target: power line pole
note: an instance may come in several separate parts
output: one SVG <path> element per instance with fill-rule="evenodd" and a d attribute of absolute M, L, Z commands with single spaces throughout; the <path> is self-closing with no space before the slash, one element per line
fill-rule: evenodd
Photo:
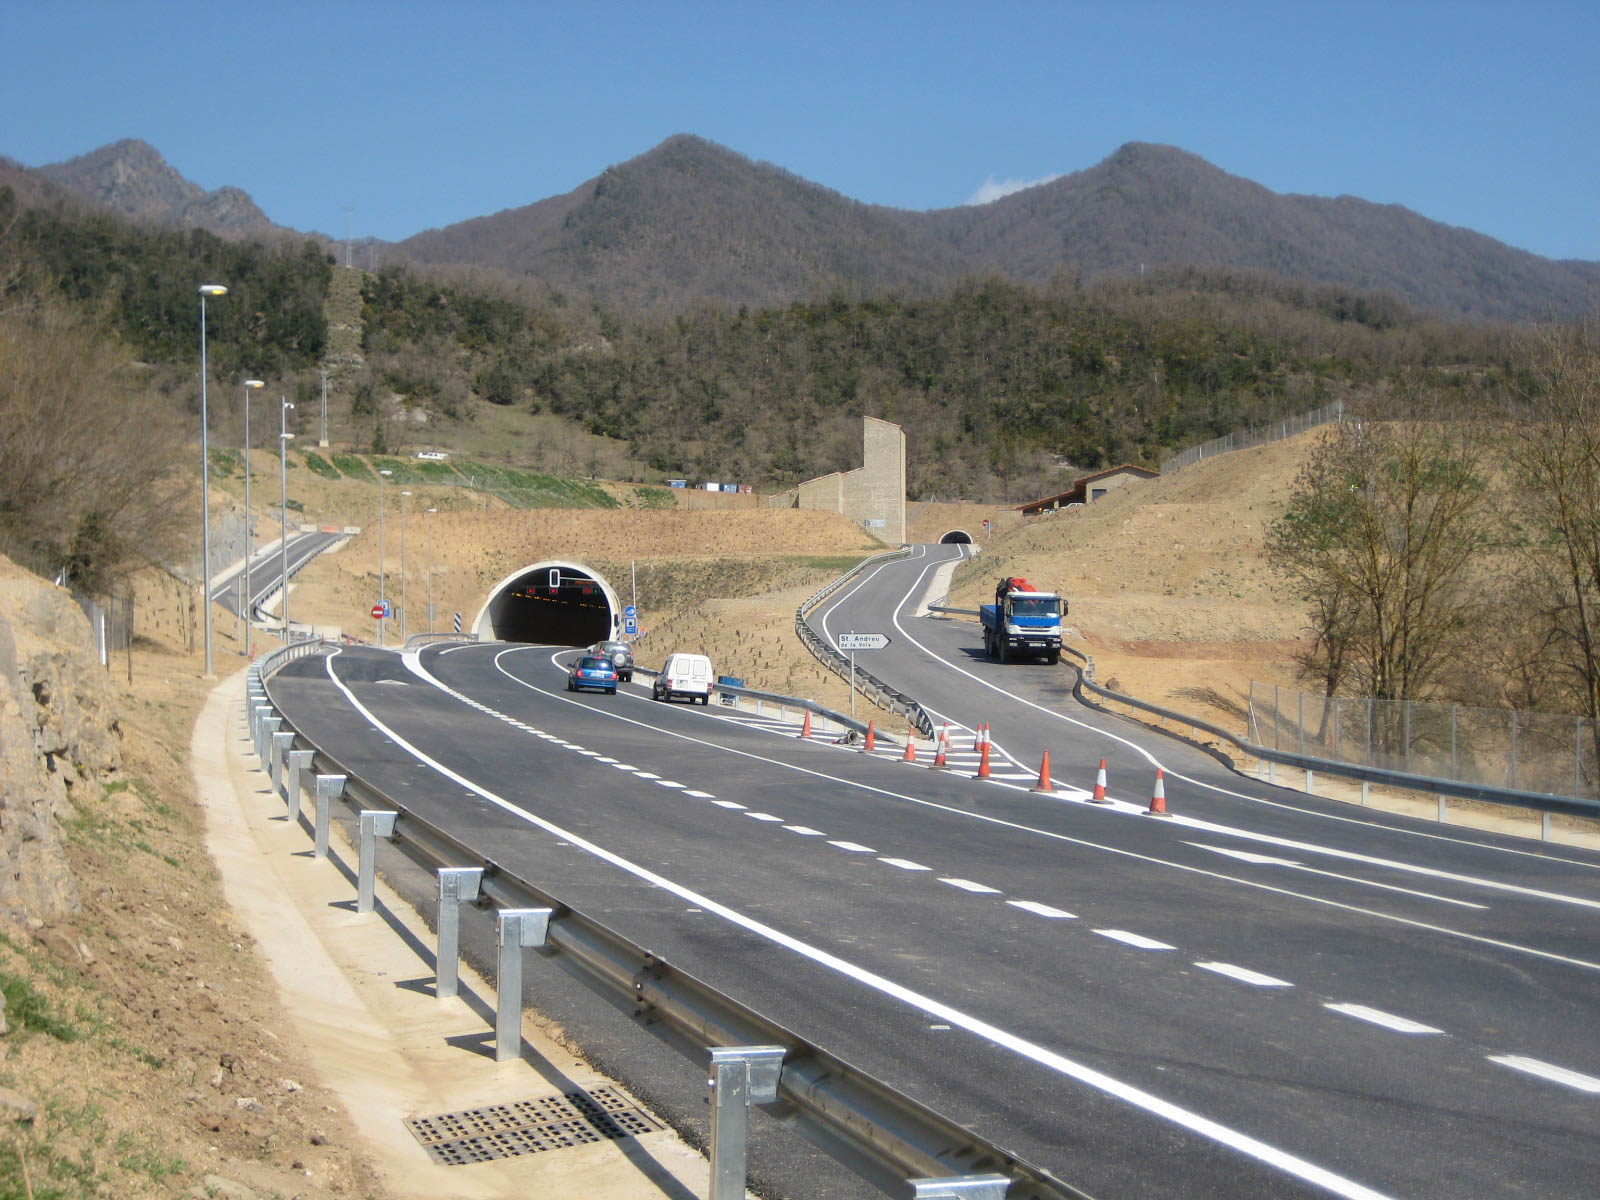
<path fill-rule="evenodd" d="M 327 366 L 320 366 L 319 371 L 321 378 L 321 418 L 319 447 L 324 448 L 328 447 L 327 424 Z"/>

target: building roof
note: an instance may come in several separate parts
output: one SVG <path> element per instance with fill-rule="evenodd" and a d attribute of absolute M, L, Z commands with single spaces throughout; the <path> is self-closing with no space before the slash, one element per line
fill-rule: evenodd
<path fill-rule="evenodd" d="M 1132 464 L 1123 464 L 1076 478 L 1071 489 L 1055 495 L 1040 498 L 1015 507 L 1025 514 L 1036 513 L 1070 504 L 1079 504 L 1086 501 L 1090 483 L 1113 475 L 1129 473 L 1146 478 L 1158 477 L 1159 472 Z"/>

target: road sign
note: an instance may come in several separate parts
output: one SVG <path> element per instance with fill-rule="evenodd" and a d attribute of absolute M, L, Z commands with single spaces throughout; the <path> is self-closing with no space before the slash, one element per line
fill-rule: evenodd
<path fill-rule="evenodd" d="M 636 619 L 632 617 L 625 617 L 623 624 L 623 631 L 626 636 L 636 636 L 638 632 L 638 628 Z"/>
<path fill-rule="evenodd" d="M 624 607 L 623 612 L 624 619 L 632 619 L 637 617 L 637 610 L 635 605 L 629 604 Z"/>
<path fill-rule="evenodd" d="M 382 619 L 388 616 L 386 603 L 380 602 L 372 606 L 371 612 L 371 616 L 376 619 Z"/>
<path fill-rule="evenodd" d="M 459 634 L 461 631 L 461 612 L 456 612 L 453 616 L 453 632 Z"/>
<path fill-rule="evenodd" d="M 881 633 L 846 632 L 838 635 L 838 647 L 842 650 L 869 650 L 885 648 L 890 644 L 890 637 Z"/>

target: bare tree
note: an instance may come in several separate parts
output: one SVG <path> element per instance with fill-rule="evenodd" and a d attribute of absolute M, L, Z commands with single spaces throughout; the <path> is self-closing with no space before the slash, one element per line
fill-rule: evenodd
<path fill-rule="evenodd" d="M 1486 523 L 1493 500 L 1487 486 L 1488 442 L 1484 423 L 1445 411 L 1438 398 L 1409 388 L 1399 399 L 1398 414 L 1382 421 L 1351 415 L 1328 432 L 1297 480 L 1286 512 L 1269 530 L 1268 550 L 1273 564 L 1295 582 L 1312 611 L 1314 645 L 1302 664 L 1332 695 L 1347 676 L 1360 691 L 1379 699 L 1407 699 L 1421 696 L 1446 666 L 1467 653 L 1480 604 L 1470 578 L 1477 553 L 1487 544 Z"/>
<path fill-rule="evenodd" d="M 1515 510 L 1523 527 L 1521 593 L 1530 610 L 1540 617 L 1542 676 L 1564 693 L 1562 699 L 1595 722 L 1597 752 L 1600 748 L 1600 313 L 1568 325 L 1536 329 L 1526 384 L 1516 391 L 1509 409 L 1507 455 L 1515 486 Z"/>

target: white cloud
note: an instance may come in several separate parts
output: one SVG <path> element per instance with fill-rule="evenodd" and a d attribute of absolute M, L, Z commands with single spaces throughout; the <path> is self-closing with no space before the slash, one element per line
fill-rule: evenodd
<path fill-rule="evenodd" d="M 967 205 L 983 205 L 1023 190 L 1052 182 L 1062 177 L 1060 172 L 1031 180 L 1012 179 L 998 180 L 991 175 L 966 202 Z"/>

